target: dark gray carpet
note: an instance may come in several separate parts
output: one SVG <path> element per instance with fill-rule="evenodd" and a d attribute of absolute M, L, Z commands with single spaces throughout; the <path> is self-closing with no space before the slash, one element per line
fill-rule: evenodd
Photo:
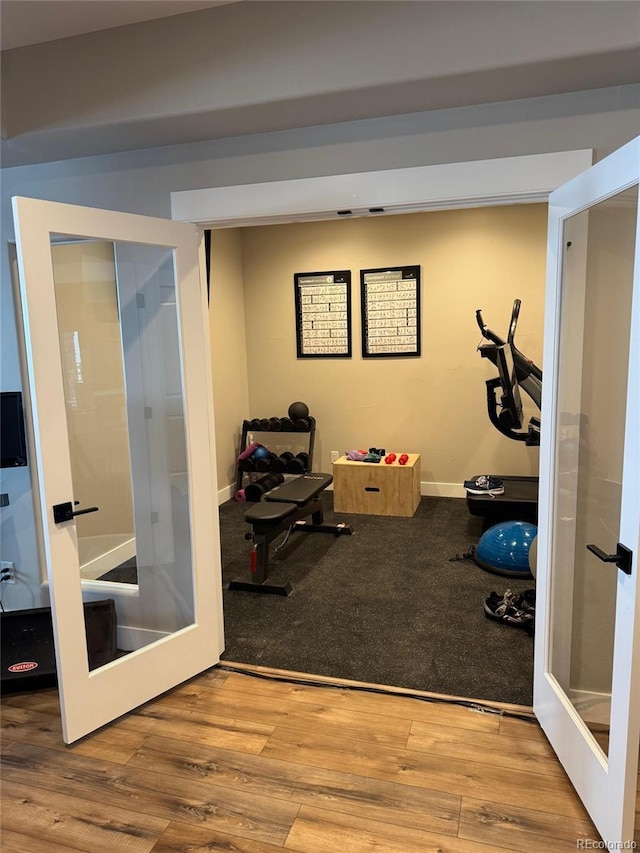
<path fill-rule="evenodd" d="M 98 578 L 98 580 L 115 583 L 120 583 L 137 584 L 137 561 L 135 556 L 107 572 Z"/>
<path fill-rule="evenodd" d="M 483 601 L 491 591 L 520 590 L 533 586 L 533 580 L 514 580 L 486 572 L 469 560 L 452 562 L 449 558 L 467 551 L 482 535 L 482 519 L 470 516 L 464 499 L 422 498 L 416 516 L 409 518 L 333 514 L 331 493 L 324 492 L 325 521 L 345 521 L 353 527 L 353 536 L 294 533 L 281 552 L 272 553 L 280 538 L 271 546 L 270 577 L 274 582 L 292 581 L 293 593 L 287 597 L 224 590 L 226 660 L 437 692 L 528 705 L 532 704 L 533 640 L 524 631 L 491 621 L 484 616 Z M 247 505 L 230 501 L 220 508 L 224 583 L 238 576 L 248 580 L 251 543 L 243 539 L 249 527 L 242 518 Z"/>
<path fill-rule="evenodd" d="M 285 534 L 271 545 L 270 580 L 293 583 L 293 593 L 287 597 L 224 590 L 226 660 L 462 696 L 528 705 L 532 704 L 533 640 L 523 631 L 486 619 L 482 603 L 492 590 L 502 593 L 508 588 L 519 591 L 532 586 L 533 580 L 512 580 L 485 571 L 469 560 L 452 562 L 449 558 L 466 552 L 482 535 L 482 519 L 470 516 L 464 499 L 423 498 L 413 519 L 355 515 L 336 516 L 332 511 L 332 492 L 323 493 L 326 522 L 346 521 L 354 531 L 352 536 L 294 533 L 278 553 L 273 552 Z M 248 580 L 251 545 L 243 536 L 250 530 L 243 517 L 248 505 L 229 501 L 220 508 L 223 576 L 224 584 L 237 577 Z M 125 583 L 136 583 L 135 558 L 100 578 Z"/>

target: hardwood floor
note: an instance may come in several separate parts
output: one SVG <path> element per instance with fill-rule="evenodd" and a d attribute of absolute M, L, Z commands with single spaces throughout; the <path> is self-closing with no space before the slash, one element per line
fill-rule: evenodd
<path fill-rule="evenodd" d="M 576 851 L 578 840 L 600 839 L 536 722 L 407 697 L 265 679 L 214 668 L 69 748 L 62 742 L 58 699 L 55 691 L 7 696 L 2 701 L 2 848 L 5 853 L 61 853 L 65 851 L 124 853 L 203 853 L 213 851 L 269 853 L 282 849 L 304 853 L 480 853 Z"/>

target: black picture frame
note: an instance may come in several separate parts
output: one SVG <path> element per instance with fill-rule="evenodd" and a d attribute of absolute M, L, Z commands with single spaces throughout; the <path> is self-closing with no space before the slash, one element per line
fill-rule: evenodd
<path fill-rule="evenodd" d="M 352 358 L 351 270 L 338 270 L 336 271 L 302 272 L 294 274 L 297 357 L 302 359 L 313 358 Z"/>
<path fill-rule="evenodd" d="M 421 357 L 421 269 L 418 264 L 367 269 L 360 270 L 362 334 L 362 358 L 396 358 Z"/>

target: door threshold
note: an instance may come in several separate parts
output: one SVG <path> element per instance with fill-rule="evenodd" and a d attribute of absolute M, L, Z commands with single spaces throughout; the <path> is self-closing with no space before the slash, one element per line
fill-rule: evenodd
<path fill-rule="evenodd" d="M 476 705 L 481 709 L 490 709 L 507 714 L 521 716 L 536 721 L 532 706 L 528 706 L 426 691 L 328 676 L 286 670 L 263 666 L 223 660 L 216 664 L 214 669 L 238 672 L 284 682 L 303 683 L 310 686 L 328 686 L 395 695 L 402 697 L 430 700 L 438 702 L 465 705 L 471 708 Z"/>

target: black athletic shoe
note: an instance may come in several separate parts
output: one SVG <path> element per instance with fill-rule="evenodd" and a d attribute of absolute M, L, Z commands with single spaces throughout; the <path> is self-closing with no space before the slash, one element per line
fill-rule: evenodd
<path fill-rule="evenodd" d="M 487 494 L 493 497 L 504 493 L 504 486 L 502 480 L 488 475 L 482 475 L 473 480 L 464 481 L 464 487 L 468 493 L 478 495 Z"/>
<path fill-rule="evenodd" d="M 535 612 L 536 591 L 534 587 L 515 594 L 508 588 L 502 596 L 493 590 L 485 601 L 490 602 L 493 606 L 503 603 L 521 610 Z"/>
<path fill-rule="evenodd" d="M 489 618 L 512 627 L 522 628 L 532 635 L 534 630 L 535 612 L 518 608 L 504 600 L 495 600 L 490 596 L 485 600 L 484 607 L 485 615 Z"/>

